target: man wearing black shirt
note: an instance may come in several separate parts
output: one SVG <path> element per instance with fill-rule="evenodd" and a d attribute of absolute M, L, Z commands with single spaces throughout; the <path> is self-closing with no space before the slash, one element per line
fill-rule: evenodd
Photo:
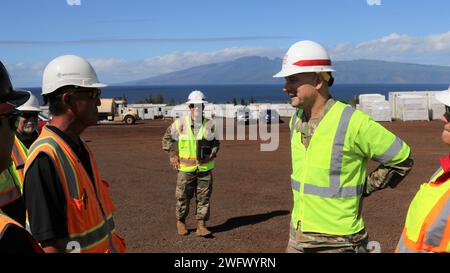
<path fill-rule="evenodd" d="M 82 252 L 123 252 L 125 247 L 122 240 L 115 232 L 111 202 L 98 172 L 80 136 L 85 129 L 97 123 L 97 107 L 100 103 L 100 87 L 107 86 L 98 82 L 97 76 L 91 65 L 85 60 L 77 56 L 71 55 L 65 55 L 57 58 L 48 64 L 44 71 L 43 84 L 43 92 L 44 98 L 48 103 L 50 113 L 53 117 L 49 124 L 44 127 L 40 136 L 31 147 L 25 169 L 24 196 L 31 232 L 36 240 L 41 244 L 45 252 L 66 252 L 73 241 L 78 243 Z"/>

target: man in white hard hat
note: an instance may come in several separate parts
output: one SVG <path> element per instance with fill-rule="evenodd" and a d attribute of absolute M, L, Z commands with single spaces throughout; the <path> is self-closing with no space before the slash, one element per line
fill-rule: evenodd
<path fill-rule="evenodd" d="M 440 166 L 434 174 L 430 177 L 429 182 L 422 184 L 419 190 L 413 199 L 409 207 L 407 214 L 404 228 L 396 249 L 396 253 L 450 253 L 450 234 L 449 230 L 450 224 L 450 154 L 439 159 Z M 445 105 L 445 114 L 441 119 L 444 124 L 441 139 L 445 144 L 450 145 L 450 89 L 435 94 L 437 100 Z"/>
<path fill-rule="evenodd" d="M 17 110 L 17 107 L 28 101 L 29 95 L 27 92 L 19 91 L 14 90 L 10 80 L 9 75 L 4 65 L 0 62 L 0 172 L 8 171 L 8 168 L 11 168 L 11 153 L 14 141 L 14 133 L 18 126 L 20 114 Z M 22 225 L 7 215 L 0 208 L 0 253 L 31 253 L 42 252 L 42 250 L 29 233 L 24 229 Z M 0 192 L 5 194 L 3 185 L 0 181 Z"/>
<path fill-rule="evenodd" d="M 176 191 L 176 209 L 177 231 L 180 236 L 184 236 L 188 234 L 185 222 L 189 212 L 189 206 L 191 198 L 196 195 L 196 214 L 197 226 L 196 235 L 204 237 L 211 237 L 212 233 L 206 228 L 205 221 L 209 220 L 210 208 L 210 198 L 212 190 L 213 179 L 212 172 L 215 166 L 215 161 L 219 148 L 219 142 L 215 137 L 215 126 L 212 120 L 206 119 L 203 114 L 204 109 L 206 102 L 204 94 L 200 91 L 196 90 L 191 92 L 186 103 L 189 107 L 190 111 L 190 115 L 177 119 L 167 130 L 163 138 L 162 145 L 164 150 L 169 153 L 171 166 L 178 171 Z"/>
<path fill-rule="evenodd" d="M 333 83 L 331 60 L 325 49 L 319 44 L 312 41 L 300 41 L 291 46 L 284 58 L 282 70 L 273 77 L 285 77 L 284 91 L 291 97 L 291 105 L 298 109 L 290 120 L 292 165 L 291 183 L 294 205 L 291 216 L 290 238 L 286 252 L 367 252 L 368 237 L 361 214 L 362 198 L 388 186 L 395 187 L 407 174 L 412 168 L 413 162 L 408 145 L 363 112 L 355 110 L 348 105 L 335 100 L 330 96 L 329 89 Z M 380 163 L 379 167 L 366 177 L 367 160 L 372 159 Z"/>
<path fill-rule="evenodd" d="M 39 137 L 30 148 L 25 168 L 24 197 L 31 231 L 36 240 L 41 244 L 46 252 L 64 252 L 71 250 L 78 252 L 92 252 L 101 253 L 125 251 L 124 241 L 118 235 L 115 228 L 113 214 L 114 207 L 109 195 L 107 182 L 103 180 L 96 165 L 94 158 L 87 145 L 79 137 L 85 129 L 97 123 L 97 107 L 100 103 L 101 88 L 107 86 L 98 81 L 97 75 L 89 62 L 82 58 L 72 55 L 65 55 L 56 58 L 47 65 L 43 74 L 42 94 L 49 107 L 50 113 L 53 117 L 49 124 L 44 127 Z"/>
<path fill-rule="evenodd" d="M 23 171 L 28 153 L 28 149 L 31 145 L 38 137 L 37 126 L 38 113 L 40 112 L 39 103 L 37 99 L 32 93 L 28 91 L 30 97 L 24 104 L 17 108 L 20 112 L 20 116 L 11 156 L 12 161 L 9 169 L 0 174 L 0 184 L 2 184 L 3 191 L 0 192 L 0 206 L 5 213 L 22 225 L 25 226 L 26 218 L 25 206 L 22 196 L 23 180 L 24 182 Z"/>

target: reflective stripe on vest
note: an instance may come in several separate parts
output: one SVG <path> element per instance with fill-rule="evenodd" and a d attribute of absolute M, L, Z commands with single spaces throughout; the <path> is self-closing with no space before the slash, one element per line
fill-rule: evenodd
<path fill-rule="evenodd" d="M 290 140 L 292 140 L 293 135 L 296 125 L 298 117 L 299 111 L 300 110 L 297 110 L 293 118 L 291 123 L 290 134 Z"/>
<path fill-rule="evenodd" d="M 21 184 L 23 185 L 24 176 L 23 172 L 27 158 L 28 150 L 25 146 L 19 139 L 16 135 L 15 137 L 14 143 L 13 147 L 12 152 L 12 158 L 14 162 L 16 168 L 20 176 L 21 180 Z"/>
<path fill-rule="evenodd" d="M 64 173 L 63 175 L 66 179 L 69 192 L 71 197 L 79 199 L 80 197 L 80 193 L 77 182 L 78 178 L 73 166 L 70 162 L 70 160 L 66 157 L 64 152 L 57 142 L 57 141 L 50 137 L 43 138 L 39 138 L 32 146 L 32 150 L 30 152 L 30 154 L 36 150 L 38 150 L 41 145 L 47 145 L 53 150 L 56 155 L 62 155 L 57 157 L 58 163 L 62 168 Z M 56 162 L 54 162 L 54 159 L 52 156 L 49 157 L 53 162 L 56 168 Z"/>
<path fill-rule="evenodd" d="M 0 174 L 0 208 L 11 203 L 20 198 L 22 194 L 22 183 L 20 180 L 20 176 L 16 169 L 14 164 L 11 159 L 10 166 Z"/>
<path fill-rule="evenodd" d="M 372 159 L 379 162 L 383 164 L 385 164 L 389 162 L 400 152 L 403 147 L 403 141 L 398 137 L 397 136 L 395 140 L 383 155 L 377 156 L 373 158 Z"/>
<path fill-rule="evenodd" d="M 301 184 L 300 182 L 295 180 L 296 179 L 291 178 L 291 184 L 292 190 L 299 192 L 300 192 L 300 188 Z"/>
<path fill-rule="evenodd" d="M 352 197 L 362 195 L 363 183 L 355 187 L 341 187 L 340 176 L 341 178 L 342 156 L 343 156 L 342 152 L 349 123 L 351 117 L 355 110 L 349 106 L 347 106 L 342 113 L 336 133 L 332 149 L 330 172 L 330 187 L 321 187 L 311 184 L 305 182 L 304 189 L 305 194 L 317 195 L 321 197 L 336 198 Z"/>
<path fill-rule="evenodd" d="M 434 221 L 432 225 L 429 227 L 424 240 L 425 244 L 436 247 L 440 246 L 442 241 L 444 237 L 444 232 L 446 227 L 446 223 L 448 223 L 450 215 L 450 199 L 448 199 L 445 205 L 442 209 L 438 216 Z"/>
<path fill-rule="evenodd" d="M 86 249 L 99 242 L 105 240 L 109 233 L 115 231 L 115 224 L 113 219 L 112 214 L 108 217 L 108 220 L 103 222 L 97 227 L 84 234 L 69 234 L 70 239 L 79 242 L 82 249 Z M 117 252 L 114 247 L 114 245 L 110 243 L 110 247 L 114 248 L 113 252 Z"/>

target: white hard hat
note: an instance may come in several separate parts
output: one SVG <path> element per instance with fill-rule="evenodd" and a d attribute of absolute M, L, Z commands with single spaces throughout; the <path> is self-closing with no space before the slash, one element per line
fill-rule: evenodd
<path fill-rule="evenodd" d="M 449 85 L 449 89 L 444 91 L 436 92 L 435 94 L 435 98 L 440 102 L 448 106 L 450 106 L 450 87 Z"/>
<path fill-rule="evenodd" d="M 17 110 L 24 112 L 24 111 L 35 112 L 41 112 L 39 102 L 35 95 L 34 95 L 29 91 L 25 91 L 28 92 L 30 95 L 29 99 L 24 103 L 24 104 L 17 108 Z"/>
<path fill-rule="evenodd" d="M 188 97 L 188 102 L 187 100 L 186 104 L 200 104 L 209 103 L 205 100 L 205 96 L 202 91 L 196 90 L 195 90 L 191 92 Z"/>
<path fill-rule="evenodd" d="M 274 75 L 273 77 L 288 77 L 288 76 L 300 73 L 317 72 L 331 72 L 335 71 L 331 65 L 331 60 L 329 55 L 323 46 L 315 42 L 307 40 L 303 40 L 305 41 L 300 41 L 292 45 L 284 56 L 283 63 L 281 71 Z"/>
<path fill-rule="evenodd" d="M 83 58 L 73 55 L 66 55 L 55 58 L 46 67 L 43 74 L 42 95 L 50 94 L 59 88 L 64 86 L 71 85 L 90 88 L 97 88 L 106 87 L 107 85 L 99 82 L 96 73 L 90 63 Z"/>

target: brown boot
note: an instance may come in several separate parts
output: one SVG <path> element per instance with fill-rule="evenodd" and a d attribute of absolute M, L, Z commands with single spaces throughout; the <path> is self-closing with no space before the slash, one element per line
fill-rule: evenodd
<path fill-rule="evenodd" d="M 205 221 L 203 220 L 198 220 L 197 223 L 197 229 L 196 233 L 198 237 L 199 236 L 206 237 L 211 235 L 212 233 L 207 229 L 205 225 Z"/>
<path fill-rule="evenodd" d="M 178 220 L 177 223 L 177 231 L 180 236 L 184 236 L 188 234 L 188 231 L 184 222 L 185 221 Z"/>

